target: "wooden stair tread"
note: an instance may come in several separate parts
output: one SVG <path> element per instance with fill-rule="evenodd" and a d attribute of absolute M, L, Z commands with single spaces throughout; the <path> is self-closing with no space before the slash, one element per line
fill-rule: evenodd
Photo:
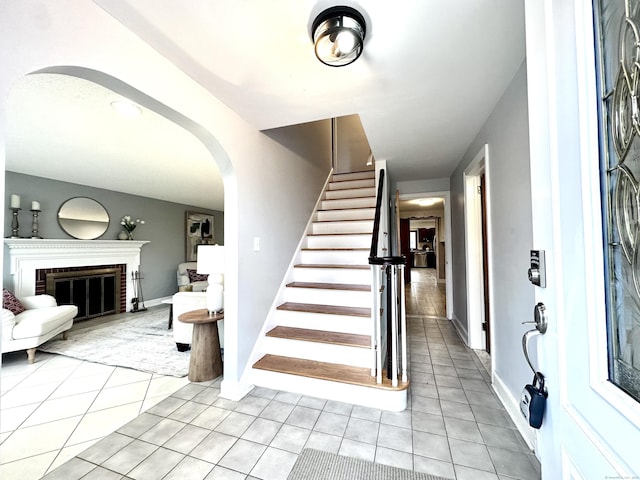
<path fill-rule="evenodd" d="M 331 192 L 332 194 L 338 192 L 354 192 L 362 194 L 363 197 L 375 197 L 375 195 L 370 195 L 365 192 L 355 192 L 358 190 L 370 190 L 377 187 L 374 185 L 368 185 L 365 187 L 358 187 L 336 188 L 331 188 L 331 184 L 326 192 Z M 338 182 L 333 182 L 336 183 Z"/>
<path fill-rule="evenodd" d="M 376 196 L 374 195 L 363 195 L 365 196 L 351 197 L 341 197 L 329 198 L 325 198 L 321 201 L 332 201 L 339 200 L 341 201 L 346 200 L 367 199 L 376 198 Z M 344 189 L 346 190 L 327 190 L 330 192 L 347 192 L 348 190 Z M 354 207 L 352 207 L 346 207 L 343 209 L 350 209 Z M 374 188 L 372 187 L 366 187 L 369 188 Z M 376 208 L 374 207 L 368 207 L 371 208 Z"/>
<path fill-rule="evenodd" d="M 359 265 L 337 264 L 297 264 L 293 266 L 296 268 L 324 268 L 347 269 L 356 269 L 360 270 L 365 269 L 370 269 L 370 265 Z"/>
<path fill-rule="evenodd" d="M 338 306 L 333 305 L 311 304 L 291 302 L 286 302 L 277 307 L 278 310 L 294 311 L 312 313 L 365 317 L 370 317 L 371 313 L 371 308 Z"/>
<path fill-rule="evenodd" d="M 346 346 L 370 348 L 371 344 L 371 336 L 355 334 L 317 330 L 292 327 L 278 326 L 266 333 L 267 337 L 272 337 L 296 340 L 321 343 Z"/>
<path fill-rule="evenodd" d="M 371 248 L 361 247 L 318 247 L 312 248 L 306 247 L 301 249 L 301 251 L 369 251 Z"/>
<path fill-rule="evenodd" d="M 357 207 L 349 207 L 333 208 L 325 209 L 320 208 L 316 211 L 318 212 L 331 212 L 343 210 L 375 210 L 375 206 L 361 207 L 355 206 Z"/>
<path fill-rule="evenodd" d="M 344 224 L 342 223 L 364 222 L 370 222 L 374 220 L 375 219 L 369 218 L 364 218 L 360 219 L 343 219 L 321 220 L 317 220 L 312 223 L 319 224 L 333 223 L 337 223 Z"/>
<path fill-rule="evenodd" d="M 253 368 L 275 372 L 301 376 L 356 385 L 367 387 L 398 391 L 404 390 L 408 388 L 410 382 L 403 382 L 399 381 L 397 387 L 393 387 L 390 380 L 389 381 L 383 373 L 383 384 L 377 384 L 375 377 L 371 377 L 371 371 L 369 368 L 349 366 L 296 358 L 273 355 L 268 354 L 263 357 L 254 364 Z"/>
<path fill-rule="evenodd" d="M 338 232 L 334 233 L 310 233 L 306 235 L 310 237 L 331 236 L 352 236 L 359 235 L 368 236 L 372 236 L 372 232 L 366 233 L 368 232 L 355 232 L 351 233 L 347 232 Z"/>
<path fill-rule="evenodd" d="M 360 170 L 349 172 L 336 172 L 332 174 L 332 178 L 339 178 L 342 176 L 353 176 L 354 174 L 371 176 L 373 179 L 375 176 L 375 170 L 373 169 L 367 169 L 365 170 Z"/>
<path fill-rule="evenodd" d="M 296 288 L 313 288 L 318 289 L 339 290 L 362 291 L 371 291 L 371 286 L 363 284 L 351 284 L 331 283 L 309 282 L 292 282 L 286 285 L 287 287 Z"/>

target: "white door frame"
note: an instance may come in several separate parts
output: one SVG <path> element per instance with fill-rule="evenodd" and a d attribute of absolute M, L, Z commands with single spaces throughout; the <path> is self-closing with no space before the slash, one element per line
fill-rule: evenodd
<path fill-rule="evenodd" d="M 451 226 L 451 196 L 449 191 L 441 191 L 437 192 L 431 192 L 404 194 L 399 195 L 400 200 L 408 200 L 420 198 L 444 198 L 444 213 L 445 245 L 445 267 L 446 313 L 447 318 L 451 320 L 453 316 L 453 297 L 452 264 Z"/>
<path fill-rule="evenodd" d="M 486 334 L 482 327 L 485 320 L 485 305 L 482 224 L 482 198 L 479 192 L 481 175 L 487 171 L 489 155 L 488 145 L 486 143 L 463 172 L 464 196 L 465 241 L 467 303 L 467 321 L 466 326 L 467 344 L 474 349 L 487 349 Z M 485 194 L 489 205 L 488 198 L 489 189 L 485 186 Z M 463 334 L 465 330 L 463 325 L 458 325 Z M 487 225 L 489 225 L 489 212 L 487 211 Z M 487 238 L 487 246 L 491 245 L 490 238 Z M 484 176 L 488 182 L 488 175 Z M 491 253 L 487 252 L 488 259 Z M 487 230 L 486 235 L 490 235 Z"/>

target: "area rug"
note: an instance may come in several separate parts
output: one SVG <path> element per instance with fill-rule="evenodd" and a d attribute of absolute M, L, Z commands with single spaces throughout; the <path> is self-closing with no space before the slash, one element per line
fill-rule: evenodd
<path fill-rule="evenodd" d="M 303 449 L 286 480 L 447 480 L 442 477 L 438 477 L 428 474 L 380 464 L 354 458 L 342 456 L 331 453 L 313 449 Z"/>
<path fill-rule="evenodd" d="M 125 367 L 145 372 L 178 377 L 185 377 L 188 373 L 190 352 L 178 352 L 173 337 L 173 331 L 168 329 L 168 308 L 154 308 L 145 312 L 127 313 L 125 318 L 94 327 L 74 330 L 70 331 L 67 340 L 58 339 L 49 341 L 40 346 L 38 350 L 62 355 L 102 364 Z"/>

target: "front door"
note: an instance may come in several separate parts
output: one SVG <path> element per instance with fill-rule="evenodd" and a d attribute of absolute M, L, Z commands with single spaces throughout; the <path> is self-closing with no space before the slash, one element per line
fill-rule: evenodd
<path fill-rule="evenodd" d="M 604 258 L 603 233 L 607 228 L 606 214 L 603 223 L 601 191 L 596 57 L 594 46 L 593 10 L 590 2 L 577 0 L 525 0 L 533 225 L 533 248 L 546 251 L 547 275 L 546 288 L 536 287 L 536 302 L 545 303 L 549 330 L 537 339 L 539 369 L 545 376 L 549 395 L 545 419 L 537 435 L 537 452 L 542 464 L 542 479 L 574 479 L 639 478 L 640 404 L 610 380 L 607 328 L 607 271 Z M 626 30 L 624 43 L 633 47 L 630 72 L 639 75 L 638 27 L 634 24 Z M 636 102 L 637 78 L 617 102 Z M 621 112 L 620 118 L 625 121 L 637 112 L 636 104 Z M 617 8 L 624 14 L 624 0 L 616 0 Z M 634 213 L 626 219 L 636 225 L 639 218 Z M 618 30 L 612 48 L 618 49 Z M 615 242 L 607 242 L 607 248 L 616 247 Z M 634 133 L 623 129 L 623 137 Z"/>

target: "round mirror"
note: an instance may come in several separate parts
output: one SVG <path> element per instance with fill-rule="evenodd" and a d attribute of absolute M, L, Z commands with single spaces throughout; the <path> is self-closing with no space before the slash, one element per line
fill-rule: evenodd
<path fill-rule="evenodd" d="M 77 239 L 94 239 L 98 238 L 105 233 L 109 225 L 109 215 L 105 208 L 98 202 L 90 198 L 84 197 L 76 197 L 68 200 L 62 204 L 58 212 L 58 221 L 62 229 L 71 236 Z"/>

